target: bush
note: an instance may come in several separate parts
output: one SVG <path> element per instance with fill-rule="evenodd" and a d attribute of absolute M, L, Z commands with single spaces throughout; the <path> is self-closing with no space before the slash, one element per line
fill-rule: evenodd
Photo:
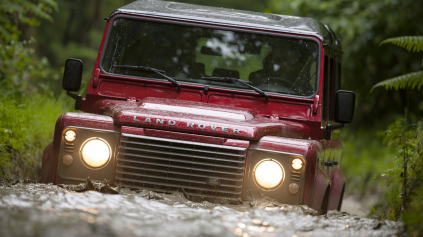
<path fill-rule="evenodd" d="M 387 207 L 384 218 L 399 220 L 404 211 L 403 218 L 405 225 L 423 224 L 423 219 L 416 219 L 411 217 L 423 214 L 423 205 L 422 201 L 423 195 L 422 187 L 423 181 L 423 151 L 422 147 L 423 143 L 423 121 L 419 121 L 417 124 L 407 125 L 406 119 L 400 119 L 389 126 L 384 141 L 387 144 L 395 148 L 395 166 L 385 171 L 382 175 L 383 179 L 389 187 L 391 186 L 388 202 L 389 209 Z"/>
<path fill-rule="evenodd" d="M 346 191 L 350 194 L 359 195 L 360 199 L 367 195 L 379 195 L 383 193 L 383 189 L 379 184 L 380 182 L 375 179 L 386 170 L 393 167 L 393 159 L 391 155 L 392 149 L 383 144 L 380 133 L 376 130 L 362 130 L 354 131 L 350 130 L 341 131 L 340 138 L 343 145 L 343 151 L 341 164 L 341 168 L 347 180 Z"/>
<path fill-rule="evenodd" d="M 29 96 L 20 97 L 0 97 L 0 177 L 7 178 L 27 178 L 36 179 L 38 176 L 38 169 L 40 168 L 43 149 L 52 139 L 55 123 L 58 117 L 64 112 L 69 110 L 69 105 L 65 103 L 64 95 L 57 99 L 41 94 L 33 94 Z"/>

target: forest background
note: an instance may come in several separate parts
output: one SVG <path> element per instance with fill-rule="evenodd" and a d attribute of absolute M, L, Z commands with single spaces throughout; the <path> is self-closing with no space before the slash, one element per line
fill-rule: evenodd
<path fill-rule="evenodd" d="M 396 130 L 401 122 L 394 123 L 404 116 L 404 109 L 408 108 L 406 119 L 408 124 L 414 125 L 419 123 L 423 114 L 422 100 L 422 91 L 419 87 L 394 90 L 386 90 L 382 87 L 376 88 L 371 92 L 372 86 L 383 80 L 408 73 L 422 70 L 423 52 L 411 53 L 404 49 L 388 44 L 379 45 L 384 39 L 401 36 L 412 36 L 423 35 L 423 2 L 411 0 L 359 0 L 355 1 L 327 0 L 320 1 L 310 0 L 177 0 L 180 2 L 288 15 L 312 17 L 331 27 L 341 39 L 343 51 L 342 89 L 354 91 L 357 95 L 356 109 L 353 123 L 342 129 L 340 135 L 344 148 L 341 166 L 347 179 L 347 195 L 353 196 L 358 200 L 375 199 L 374 205 L 370 207 L 372 214 L 380 218 L 399 219 L 396 211 L 392 212 L 392 208 L 399 208 L 400 199 L 401 179 L 393 177 L 387 178 L 389 172 L 398 168 L 398 147 L 394 147 L 395 138 L 387 136 L 387 129 Z M 74 100 L 66 96 L 61 87 L 64 63 L 67 58 L 78 58 L 84 60 L 83 88 L 80 92 L 83 96 L 91 75 L 106 24 L 105 18 L 115 9 L 133 1 L 129 0 L 4 0 L 0 2 L 0 178 L 14 179 L 23 178 L 37 179 L 44 147 L 51 141 L 56 120 L 62 113 L 73 110 Z M 404 219 L 421 215 L 423 203 L 413 203 L 415 211 Z M 411 218 L 412 228 L 421 229 L 422 219 Z M 423 192 L 418 182 L 417 191 L 413 195 L 422 200 Z M 408 202 L 412 203 L 412 195 Z"/>

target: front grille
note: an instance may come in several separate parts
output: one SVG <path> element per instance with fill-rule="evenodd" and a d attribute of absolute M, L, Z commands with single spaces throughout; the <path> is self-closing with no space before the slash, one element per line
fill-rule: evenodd
<path fill-rule="evenodd" d="M 238 199 L 240 198 L 244 172 L 246 152 L 246 148 L 210 144 L 152 137 L 128 134 L 122 134 L 121 139 L 116 174 L 116 183 L 121 186 L 126 187 L 152 190 L 165 192 L 170 191 L 174 191 L 182 187 L 187 194 L 204 198 L 217 198 Z M 220 185 L 215 186 L 208 184 L 211 179 L 220 181 Z"/>

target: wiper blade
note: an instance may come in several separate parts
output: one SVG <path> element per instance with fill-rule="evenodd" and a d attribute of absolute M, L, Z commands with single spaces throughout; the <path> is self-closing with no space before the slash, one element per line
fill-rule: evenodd
<path fill-rule="evenodd" d="M 180 84 L 177 81 L 170 77 L 165 75 L 165 71 L 149 67 L 145 66 L 141 66 L 125 65 L 112 65 L 115 67 L 129 69 L 148 72 L 153 72 L 159 75 L 160 75 L 176 86 L 177 86 L 178 90 L 182 89 L 181 88 Z"/>
<path fill-rule="evenodd" d="M 257 92 L 263 96 L 264 96 L 266 101 L 268 100 L 268 95 L 263 91 L 251 85 L 247 82 L 243 80 L 237 78 L 225 77 L 201 77 L 201 79 L 209 80 L 214 81 L 224 82 L 233 83 L 237 83 L 237 82 L 247 86 Z"/>

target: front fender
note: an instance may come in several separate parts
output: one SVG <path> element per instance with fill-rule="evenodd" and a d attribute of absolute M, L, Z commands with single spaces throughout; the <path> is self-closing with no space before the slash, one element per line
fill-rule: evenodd
<path fill-rule="evenodd" d="M 330 184 L 330 179 L 320 167 L 319 168 L 316 173 L 315 177 L 315 181 L 314 185 L 312 202 L 311 207 L 316 210 L 322 211 L 321 209 L 324 199 L 325 193 L 327 188 Z"/>
<path fill-rule="evenodd" d="M 338 168 L 335 168 L 333 172 L 333 177 L 331 187 L 330 195 L 329 199 L 328 210 L 333 210 L 337 209 L 341 200 L 343 189 L 345 182 L 345 178 L 344 176 Z"/>
<path fill-rule="evenodd" d="M 52 156 L 53 142 L 52 142 L 44 149 L 43 153 L 42 162 L 42 167 L 40 173 L 40 182 L 43 183 L 48 183 L 53 182 L 54 175 L 52 172 L 51 166 L 52 162 Z"/>

